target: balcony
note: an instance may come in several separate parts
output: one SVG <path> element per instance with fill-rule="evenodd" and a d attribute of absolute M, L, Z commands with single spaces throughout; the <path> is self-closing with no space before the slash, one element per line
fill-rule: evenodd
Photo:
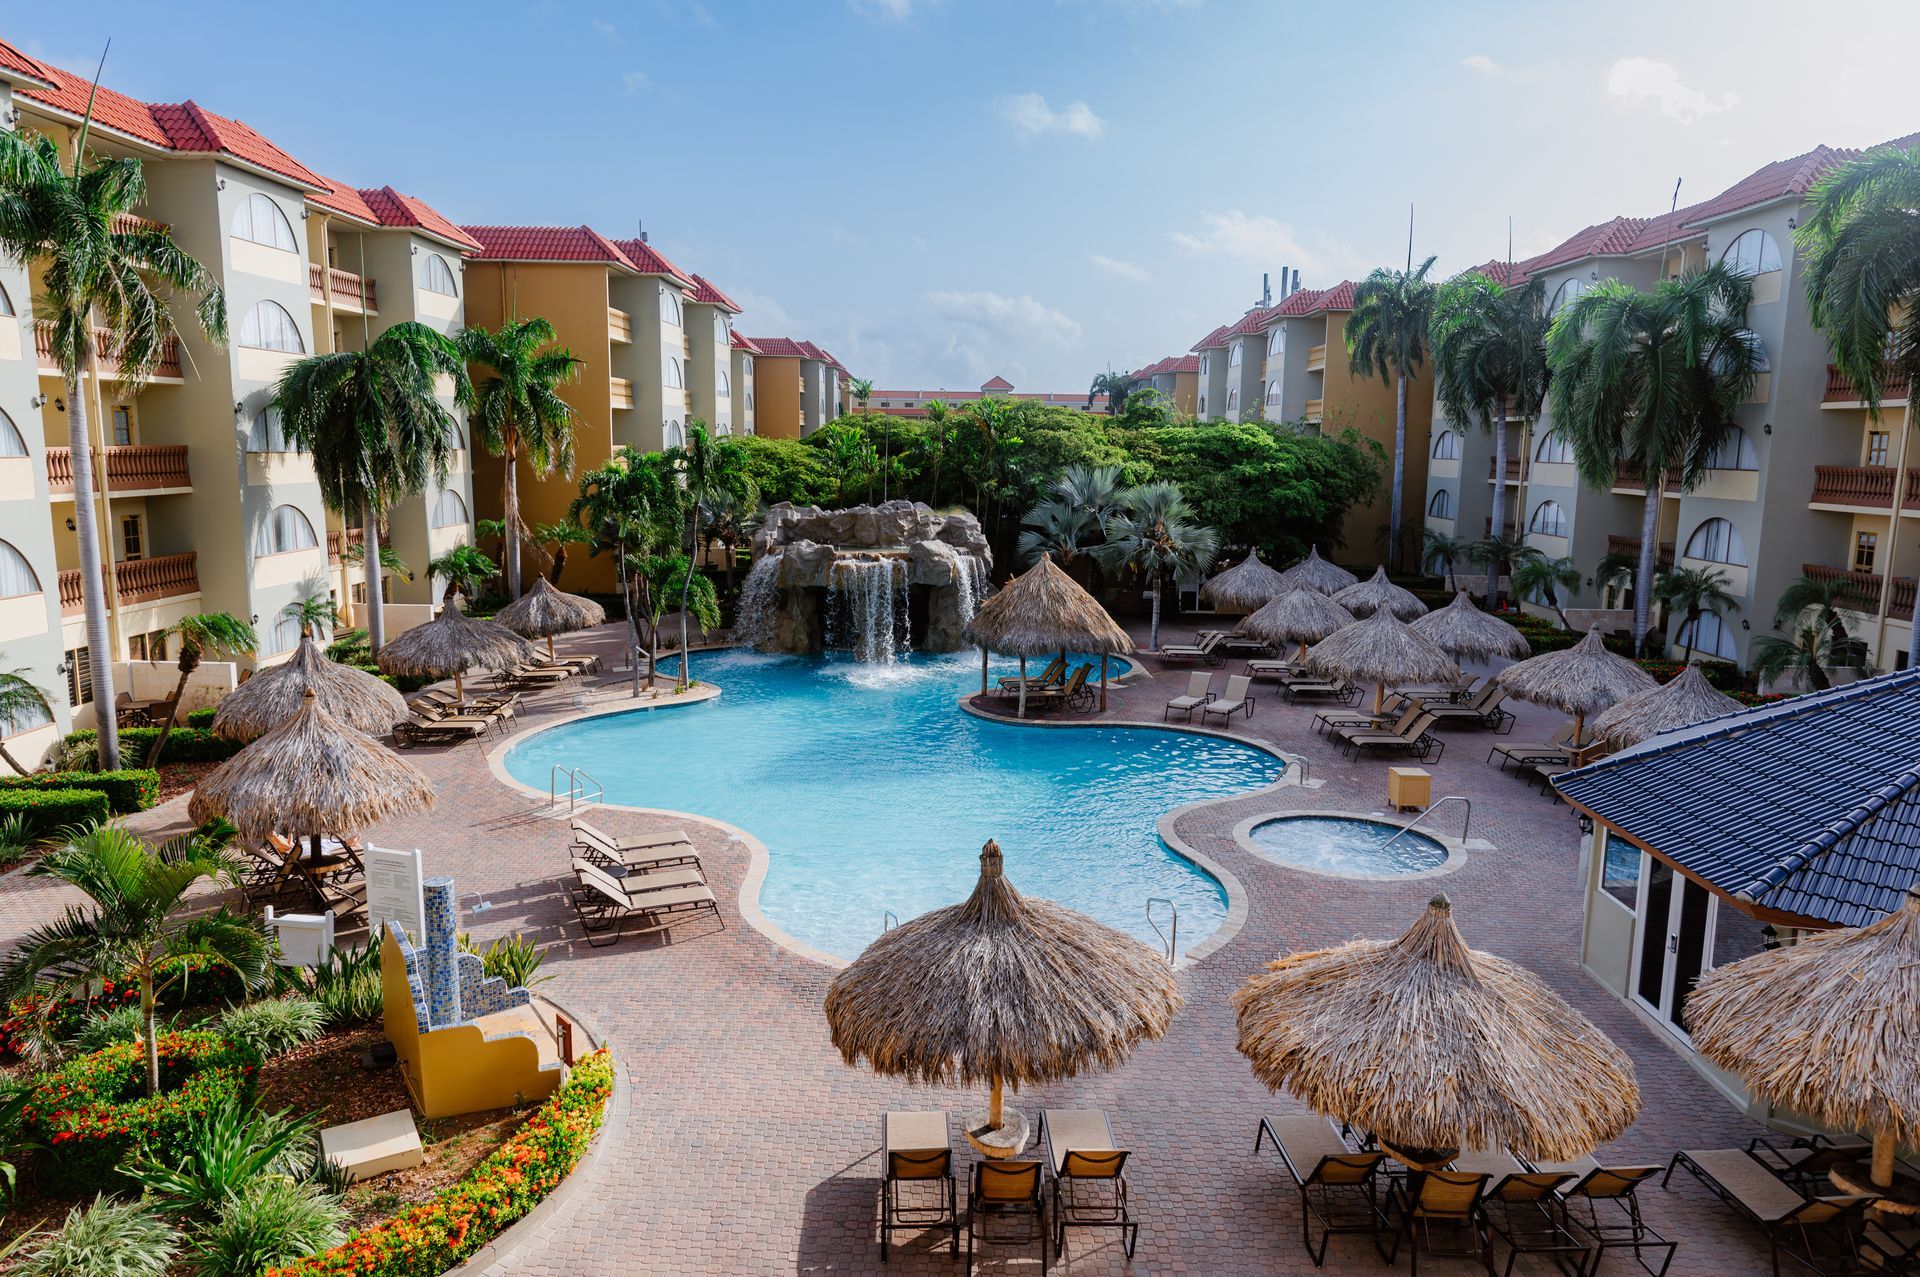
<path fill-rule="evenodd" d="M 199 592 L 195 553 L 190 553 L 118 562 L 114 564 L 118 603 L 122 606 L 150 603 L 165 599 Z M 77 615 L 83 610 L 82 574 L 77 568 L 58 573 L 58 592 L 62 615 Z"/>
<path fill-rule="evenodd" d="M 1324 401 L 1321 397 L 1305 400 L 1303 408 L 1303 418 L 1310 423 L 1317 423 L 1323 421 L 1324 411 Z"/>
<path fill-rule="evenodd" d="M 1809 499 L 1809 506 L 1822 508 L 1892 510 L 1896 471 L 1892 467 L 1878 466 L 1851 467 L 1837 466 L 1815 466 L 1815 483 Z M 1920 469 L 1908 468 L 1901 503 L 1904 511 L 1920 512 Z"/>
<path fill-rule="evenodd" d="M 1637 562 L 1641 548 L 1641 540 L 1637 538 L 1608 534 L 1607 554 L 1622 556 Z M 1671 542 L 1660 542 L 1656 554 L 1656 570 L 1670 571 L 1674 562 L 1675 543 Z"/>
<path fill-rule="evenodd" d="M 148 376 L 148 381 L 182 383 L 180 352 L 177 338 L 169 337 L 163 343 L 158 360 Z M 62 376 L 62 371 L 53 354 L 53 325 L 48 322 L 36 322 L 35 327 L 35 347 L 39 370 L 43 375 Z M 118 359 L 113 352 L 111 335 L 106 328 L 95 328 L 95 369 L 106 379 L 123 380 Z"/>
<path fill-rule="evenodd" d="M 1853 381 L 1835 365 L 1828 364 L 1822 408 L 1864 408 L 1864 401 Z M 1909 385 L 1906 377 L 1896 373 L 1890 373 L 1883 386 L 1882 406 L 1903 406 L 1909 398 Z"/>
<path fill-rule="evenodd" d="M 1850 610 L 1877 616 L 1880 605 L 1883 577 L 1876 573 L 1846 570 L 1825 565 L 1803 563 L 1803 573 L 1810 579 L 1824 584 L 1841 579 L 1849 585 L 1848 596 L 1841 605 Z M 1916 577 L 1894 577 L 1887 615 L 1890 619 L 1911 622 L 1914 614 L 1917 589 Z"/>
<path fill-rule="evenodd" d="M 364 544 L 364 529 L 355 528 L 342 531 L 328 531 L 327 536 L 327 555 L 330 566 L 341 563 L 343 547 Z"/>
<path fill-rule="evenodd" d="M 1504 483 L 1509 484 L 1517 484 L 1530 475 L 1530 467 L 1524 457 L 1509 456 L 1506 460 Z M 1491 456 L 1488 461 L 1489 469 L 1489 483 L 1494 482 L 1496 462 Z"/>
<path fill-rule="evenodd" d="M 608 322 L 610 341 L 628 343 L 632 342 L 632 323 L 630 314 L 615 307 L 608 307 Z"/>
<path fill-rule="evenodd" d="M 616 409 L 632 409 L 635 405 L 633 383 L 630 379 L 618 377 L 610 377 L 611 406 Z"/>
<path fill-rule="evenodd" d="M 186 446 L 111 446 L 106 449 L 107 488 L 110 495 L 153 495 L 188 492 L 192 489 Z M 71 449 L 63 447 L 48 447 L 46 451 L 46 466 L 49 492 L 57 498 L 74 492 L 74 474 Z"/>
<path fill-rule="evenodd" d="M 375 280 L 342 270 L 323 267 L 315 263 L 309 263 L 309 277 L 310 297 L 312 301 L 331 305 L 336 309 L 357 313 L 378 314 Z"/>
<path fill-rule="evenodd" d="M 1613 493 L 1644 496 L 1646 492 L 1645 469 L 1637 463 L 1621 462 L 1617 466 L 1612 488 Z M 1662 492 L 1663 497 L 1678 499 L 1681 494 L 1681 489 L 1684 479 L 1684 471 L 1676 466 L 1666 472 Z"/>
<path fill-rule="evenodd" d="M 1324 371 L 1326 364 L 1327 345 L 1323 343 L 1309 348 L 1307 359 L 1306 370 L 1310 372 L 1319 371 Z"/>

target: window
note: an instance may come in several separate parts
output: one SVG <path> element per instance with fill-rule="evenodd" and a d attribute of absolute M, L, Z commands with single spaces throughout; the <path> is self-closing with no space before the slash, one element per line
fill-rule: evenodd
<path fill-rule="evenodd" d="M 290 615 L 281 617 L 274 625 L 266 638 L 265 650 L 260 655 L 274 655 L 294 649 L 298 646 L 301 636 L 301 623 L 298 616 Z"/>
<path fill-rule="evenodd" d="M 468 446 L 467 440 L 461 424 L 457 418 L 449 417 L 447 425 L 447 439 L 449 448 L 458 451 L 466 450 Z"/>
<path fill-rule="evenodd" d="M 671 420 L 666 423 L 664 432 L 665 436 L 665 445 L 670 448 L 683 447 L 685 443 L 685 434 L 678 420 Z"/>
<path fill-rule="evenodd" d="M 0 715 L 0 737 L 16 735 L 49 725 L 53 721 L 48 707 L 42 702 L 22 704 L 9 715 Z"/>
<path fill-rule="evenodd" d="M 1869 531 L 1856 532 L 1853 560 L 1853 567 L 1855 571 L 1869 572 L 1873 571 L 1876 557 L 1878 533 Z"/>
<path fill-rule="evenodd" d="M 743 368 L 743 375 L 747 377 L 752 377 L 754 367 L 752 358 L 749 356 L 744 358 L 742 362 Z"/>
<path fill-rule="evenodd" d="M 1541 502 L 1534 510 L 1529 523 L 1529 532 L 1564 538 L 1568 535 L 1568 523 L 1563 508 L 1556 502 L 1550 500 Z"/>
<path fill-rule="evenodd" d="M 753 413 L 754 403 L 754 397 L 753 392 L 750 388 L 746 394 L 746 409 L 749 414 Z"/>
<path fill-rule="evenodd" d="M 666 362 L 665 370 L 666 384 L 667 389 L 678 389 L 683 387 L 683 378 L 681 366 L 677 359 L 669 357 Z"/>
<path fill-rule="evenodd" d="M 1685 557 L 1726 564 L 1732 566 L 1746 566 L 1748 561 L 1743 541 L 1739 533 L 1729 521 L 1723 518 L 1713 518 L 1702 523 L 1693 533 L 1687 542 L 1684 552 Z"/>
<path fill-rule="evenodd" d="M 1678 638 L 1683 646 L 1690 645 L 1696 654 L 1707 654 L 1721 659 L 1736 660 L 1738 655 L 1732 628 L 1720 615 L 1704 611 L 1691 626 L 1683 626 Z"/>
<path fill-rule="evenodd" d="M 133 442 L 133 432 L 130 407 L 124 405 L 115 405 L 112 410 L 112 433 L 114 446 L 130 446 Z"/>
<path fill-rule="evenodd" d="M 724 347 L 730 344 L 730 333 L 728 329 L 725 313 L 716 313 L 715 320 L 715 339 L 718 344 Z"/>
<path fill-rule="evenodd" d="M 3 285 L 0 285 L 0 317 L 13 317 L 16 313 L 10 298 Z"/>
<path fill-rule="evenodd" d="M 1207 399 L 1205 393 L 1200 393 L 1198 400 L 1198 413 L 1203 416 L 1207 413 Z"/>
<path fill-rule="evenodd" d="M 122 548 L 122 561 L 134 561 L 143 558 L 143 541 L 140 515 L 125 515 L 121 520 Z"/>
<path fill-rule="evenodd" d="M 1548 308 L 1548 316 L 1555 315 L 1565 305 L 1573 301 L 1590 288 L 1590 283 L 1576 278 L 1570 278 L 1562 283 L 1556 291 Z"/>
<path fill-rule="evenodd" d="M 1443 519 L 1452 519 L 1454 515 L 1453 498 L 1450 490 L 1443 488 L 1436 491 L 1430 501 L 1428 513 L 1431 517 Z"/>
<path fill-rule="evenodd" d="M 1884 466 L 1888 464 L 1889 444 L 1889 434 L 1883 431 L 1869 431 L 1864 464 L 1871 466 Z M 0 454 L 4 454 L 4 440 L 0 440 Z"/>
<path fill-rule="evenodd" d="M 0 457 L 24 457 L 29 455 L 24 438 L 10 417 L 0 409 Z"/>
<path fill-rule="evenodd" d="M 273 200 L 264 194 L 254 193 L 241 202 L 235 213 L 230 233 L 236 238 L 287 252 L 297 252 L 297 243 L 288 220 Z"/>
<path fill-rule="evenodd" d="M 1200 362 L 1199 371 L 1201 376 L 1206 376 L 1210 370 L 1210 354 L 1202 354 Z"/>
<path fill-rule="evenodd" d="M 724 414 L 717 417 L 716 432 L 717 437 L 729 437 L 732 433 L 732 427 L 730 418 Z"/>
<path fill-rule="evenodd" d="M 1267 346 L 1267 353 L 1270 357 L 1283 354 L 1285 350 L 1285 326 L 1277 326 L 1269 330 Z"/>
<path fill-rule="evenodd" d="M 297 451 L 285 436 L 280 410 L 274 407 L 268 407 L 255 415 L 248 437 L 247 452 L 270 453 Z"/>
<path fill-rule="evenodd" d="M 430 292 L 446 296 L 458 296 L 457 288 L 452 270 L 444 258 L 437 254 L 429 253 L 427 259 L 425 273 L 424 288 Z"/>
<path fill-rule="evenodd" d="M 1722 263 L 1747 277 L 1782 270 L 1782 261 L 1777 244 L 1766 231 L 1756 228 L 1742 233 L 1728 247 L 1722 255 Z"/>
<path fill-rule="evenodd" d="M 1268 406 L 1276 406 L 1280 404 L 1282 397 L 1282 382 L 1276 378 L 1268 383 L 1265 399 Z"/>
<path fill-rule="evenodd" d="M 1242 362 L 1243 343 L 1237 342 L 1230 347 L 1228 370 L 1240 367 Z"/>
<path fill-rule="evenodd" d="M 1610 832 L 1605 832 L 1605 850 L 1602 874 L 1602 888 L 1605 893 L 1631 910 L 1637 908 L 1642 853 L 1636 847 Z"/>
<path fill-rule="evenodd" d="M 1238 406 L 1239 392 L 1239 388 L 1236 386 L 1229 388 L 1227 403 L 1227 410 L 1231 412 L 1237 410 Z"/>
<path fill-rule="evenodd" d="M 169 633 L 163 629 L 150 632 L 146 637 L 146 644 L 149 655 L 148 659 L 156 661 L 164 661 L 168 659 L 168 651 Z"/>
<path fill-rule="evenodd" d="M 718 393 L 722 396 L 730 396 L 731 392 L 729 374 L 723 369 L 718 371 Z"/>
<path fill-rule="evenodd" d="M 7 598 L 38 594 L 42 592 L 42 587 L 37 575 L 25 557 L 10 543 L 0 539 L 0 598 Z"/>
<path fill-rule="evenodd" d="M 83 646 L 65 651 L 66 680 L 70 707 L 76 708 L 93 701 L 93 691 L 91 679 L 91 661 L 89 648 Z"/>
<path fill-rule="evenodd" d="M 255 536 L 254 552 L 257 557 L 314 548 L 318 543 L 312 526 L 305 515 L 294 505 L 281 505 L 273 509 Z"/>
<path fill-rule="evenodd" d="M 1759 469 L 1757 451 L 1750 436 L 1736 426 L 1728 432 L 1714 448 L 1707 461 L 1707 468 L 1718 470 L 1755 471 Z"/>
<path fill-rule="evenodd" d="M 432 519 L 432 527 L 439 528 L 457 526 L 465 526 L 468 522 L 468 513 L 466 505 L 457 492 L 448 490 L 441 493 L 435 504 Z"/>
<path fill-rule="evenodd" d="M 681 310 L 679 301 L 672 291 L 664 287 L 661 291 L 661 317 L 663 322 L 672 326 L 680 326 L 682 322 Z"/>
<path fill-rule="evenodd" d="M 1461 453 L 1460 438 L 1458 434 L 1450 430 L 1444 430 L 1436 437 L 1432 451 L 1432 458 L 1438 460 L 1459 460 Z"/>
<path fill-rule="evenodd" d="M 305 353 L 304 343 L 297 326 L 286 310 L 272 301 L 264 300 L 255 305 L 244 318 L 240 328 L 238 343 L 241 347 L 294 353 Z"/>
<path fill-rule="evenodd" d="M 1536 448 L 1534 460 L 1541 463 L 1562 464 L 1572 463 L 1574 459 L 1572 447 L 1555 432 L 1548 431 L 1541 439 Z"/>

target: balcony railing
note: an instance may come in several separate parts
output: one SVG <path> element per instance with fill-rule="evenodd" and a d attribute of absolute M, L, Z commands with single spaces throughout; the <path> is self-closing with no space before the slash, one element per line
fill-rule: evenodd
<path fill-rule="evenodd" d="M 109 491 L 115 494 L 191 488 L 187 448 L 183 445 L 173 446 L 111 446 L 106 449 L 106 469 Z M 50 447 L 45 450 L 49 492 L 72 493 L 75 485 L 71 449 L 63 447 Z"/>
<path fill-rule="evenodd" d="M 1324 370 L 1326 363 L 1327 345 L 1323 343 L 1309 348 L 1306 368 L 1307 372 Z"/>
<path fill-rule="evenodd" d="M 165 231 L 169 229 L 166 224 L 128 212 L 116 213 L 111 222 L 112 230 L 118 234 L 126 234 L 143 231 Z"/>
<path fill-rule="evenodd" d="M 1633 489 L 1645 492 L 1646 486 L 1644 467 L 1636 463 L 1621 462 L 1617 465 L 1613 485 L 1614 489 Z M 1679 495 L 1685 472 L 1677 466 L 1666 471 L 1663 493 L 1675 496 Z"/>
<path fill-rule="evenodd" d="M 634 407 L 634 396 L 632 380 L 613 376 L 610 380 L 611 403 L 613 408 L 630 409 Z"/>
<path fill-rule="evenodd" d="M 632 338 L 631 316 L 627 312 L 610 306 L 608 312 L 609 333 L 611 340 L 621 342 L 631 342 Z"/>
<path fill-rule="evenodd" d="M 1860 403 L 1863 398 L 1854 382 L 1837 366 L 1828 364 L 1823 403 Z M 1909 394 L 1908 379 L 1902 374 L 1890 371 L 1883 384 L 1882 400 L 1905 400 Z"/>
<path fill-rule="evenodd" d="M 1642 544 L 1640 539 L 1622 536 L 1615 534 L 1609 534 L 1607 552 L 1611 555 L 1623 556 L 1637 562 Z M 1656 553 L 1656 569 L 1667 570 L 1672 568 L 1674 560 L 1675 544 L 1671 542 L 1659 542 Z"/>
<path fill-rule="evenodd" d="M 95 346 L 94 351 L 95 367 L 104 377 L 118 378 L 120 370 L 119 359 L 112 349 L 113 344 L 110 331 L 103 327 L 94 329 Z M 53 354 L 53 325 L 48 322 L 37 322 L 35 326 L 35 348 L 40 372 L 59 375 L 62 371 Z M 169 336 L 163 343 L 159 358 L 150 375 L 156 378 L 180 379 L 181 375 L 180 353 L 177 339 Z"/>
<path fill-rule="evenodd" d="M 1839 605 L 1855 611 L 1877 615 L 1880 605 L 1883 577 L 1877 573 L 1847 570 L 1826 565 L 1803 563 L 1803 575 L 1822 584 L 1843 580 L 1848 588 Z M 1889 619 L 1908 621 L 1913 619 L 1917 590 L 1916 577 L 1894 577 L 1888 611 Z"/>
<path fill-rule="evenodd" d="M 316 263 L 309 263 L 309 284 L 311 301 L 330 301 L 335 307 L 348 307 L 371 314 L 378 313 L 376 288 L 374 279 L 335 268 L 324 268 Z"/>
<path fill-rule="evenodd" d="M 1322 420 L 1324 413 L 1324 400 L 1320 398 L 1306 400 L 1303 407 L 1303 416 L 1306 420 L 1314 422 Z"/>
<path fill-rule="evenodd" d="M 1505 471 L 1505 483 L 1517 483 L 1530 473 L 1530 467 L 1526 462 L 1525 458 L 1509 456 L 1506 460 Z M 1496 461 L 1490 457 L 1488 462 L 1489 470 L 1489 482 L 1493 481 L 1495 475 Z"/>
<path fill-rule="evenodd" d="M 118 562 L 113 565 L 118 601 L 122 606 L 151 602 L 198 592 L 196 553 L 189 553 Z M 62 615 L 78 614 L 83 608 L 82 574 L 77 568 L 58 573 L 58 592 Z"/>
<path fill-rule="evenodd" d="M 330 565 L 341 562 L 343 547 L 364 544 L 364 529 L 354 528 L 343 531 L 328 531 L 327 536 L 327 554 Z"/>
<path fill-rule="evenodd" d="M 1883 466 L 1845 467 L 1841 466 L 1815 466 L 1815 483 L 1809 499 L 1810 503 L 1883 509 L 1892 508 L 1896 470 Z M 1903 508 L 1920 507 L 1920 469 L 1908 468 L 1902 502 Z"/>

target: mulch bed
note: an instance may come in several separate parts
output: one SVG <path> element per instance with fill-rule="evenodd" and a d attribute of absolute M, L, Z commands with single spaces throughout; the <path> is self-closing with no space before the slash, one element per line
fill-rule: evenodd
<path fill-rule="evenodd" d="M 194 789 L 202 778 L 220 763 L 200 761 L 174 763 L 163 761 L 158 770 L 160 779 L 160 801 L 164 802 Z"/>

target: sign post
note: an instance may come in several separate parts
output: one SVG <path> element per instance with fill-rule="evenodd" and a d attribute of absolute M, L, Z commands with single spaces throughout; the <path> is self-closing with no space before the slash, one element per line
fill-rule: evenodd
<path fill-rule="evenodd" d="M 366 867 L 367 905 L 370 933 L 376 940 L 385 935 L 385 924 L 390 920 L 400 923 L 413 946 L 424 945 L 426 933 L 422 862 L 420 850 L 396 850 L 369 847 L 362 855 Z"/>

